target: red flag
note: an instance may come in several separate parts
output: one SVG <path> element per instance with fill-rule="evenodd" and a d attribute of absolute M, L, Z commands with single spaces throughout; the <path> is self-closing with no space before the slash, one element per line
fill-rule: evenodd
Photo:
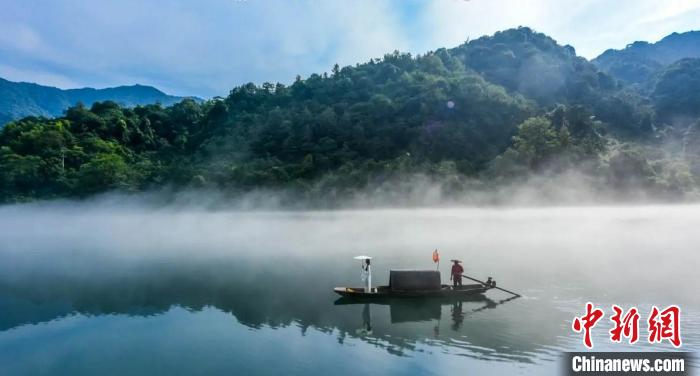
<path fill-rule="evenodd" d="M 438 263 L 439 261 L 439 254 L 437 249 L 435 249 L 432 254 L 432 260 L 435 262 L 433 263 Z"/>

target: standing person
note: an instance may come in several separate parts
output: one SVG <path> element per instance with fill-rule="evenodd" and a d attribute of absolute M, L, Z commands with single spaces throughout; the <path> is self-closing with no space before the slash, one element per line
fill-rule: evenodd
<path fill-rule="evenodd" d="M 451 276 L 450 278 L 453 282 L 453 287 L 455 288 L 459 285 L 461 288 L 462 284 L 462 275 L 464 271 L 463 267 L 460 265 L 461 261 L 457 260 L 452 260 L 454 264 L 453 265 L 451 269 Z"/>
<path fill-rule="evenodd" d="M 371 259 L 367 258 L 364 263 L 362 267 L 362 279 L 364 283 L 365 281 L 365 292 L 372 292 L 371 283 L 371 271 L 370 260 Z"/>

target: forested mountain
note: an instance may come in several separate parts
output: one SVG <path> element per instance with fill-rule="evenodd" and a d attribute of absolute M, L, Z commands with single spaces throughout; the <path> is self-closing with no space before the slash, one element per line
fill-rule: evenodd
<path fill-rule="evenodd" d="M 592 61 L 603 71 L 622 81 L 652 87 L 656 76 L 667 66 L 684 58 L 700 58 L 700 31 L 691 31 L 683 33 L 672 33 L 656 43 L 651 43 L 639 41 L 630 44 L 621 50 L 609 49 Z"/>
<path fill-rule="evenodd" d="M 688 118 L 695 118 L 700 116 L 700 76 L 700 59 L 694 59 L 689 58 L 680 60 L 661 71 L 655 85 L 652 95 L 658 115 L 663 119 L 673 123 L 678 122 L 673 118 L 680 118 L 681 123 L 685 122 Z"/>
<path fill-rule="evenodd" d="M 127 108 L 110 101 L 72 107 L 62 116 L 52 119 L 30 117 L 9 123 L 0 133 L 0 200 L 7 201 L 87 195 L 111 190 L 138 191 L 168 187 L 175 189 L 201 188 L 229 192 L 243 192 L 261 188 L 292 190 L 308 198 L 326 198 L 329 202 L 359 190 L 398 190 L 407 177 L 422 176 L 439 183 L 444 195 L 464 191 L 477 181 L 485 187 L 516 183 L 531 174 L 547 175 L 575 169 L 600 185 L 625 190 L 633 188 L 668 197 L 695 195 L 700 177 L 700 127 L 694 93 L 700 92 L 696 60 L 684 60 L 668 67 L 652 94 L 615 79 L 575 54 L 575 50 L 528 28 L 517 28 L 474 40 L 450 49 L 443 48 L 418 56 L 395 52 L 356 66 L 332 67 L 330 72 L 298 78 L 290 85 L 268 83 L 235 87 L 227 97 L 201 102 L 187 99 L 168 107 L 152 104 Z M 675 103 L 671 98 L 681 95 L 684 101 Z"/>
<path fill-rule="evenodd" d="M 58 88 L 23 82 L 13 82 L 0 78 L 0 126 L 11 120 L 19 119 L 28 116 L 37 116 L 50 117 L 61 116 L 66 109 L 80 102 L 88 106 L 96 102 L 108 100 L 116 102 L 125 107 L 157 103 L 170 106 L 184 98 L 168 95 L 155 88 L 149 86 L 137 85 L 100 89 L 87 88 L 63 90 Z"/>

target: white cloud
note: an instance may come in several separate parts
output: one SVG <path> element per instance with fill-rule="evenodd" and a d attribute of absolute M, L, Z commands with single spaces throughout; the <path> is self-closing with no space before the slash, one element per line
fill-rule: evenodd
<path fill-rule="evenodd" d="M 661 21 L 665 21 L 686 14 L 695 10 L 700 9 L 700 3 L 696 0 L 675 0 L 677 1 L 657 2 L 651 5 L 656 5 L 653 10 L 647 16 L 640 19 L 639 23 L 653 23 Z"/>
<path fill-rule="evenodd" d="M 2 25 L 2 31 L 0 34 L 0 44 L 17 50 L 31 52 L 43 47 L 42 41 L 39 35 L 28 25 L 7 22 Z"/>
<path fill-rule="evenodd" d="M 614 2 L 599 0 L 533 0 L 529 1 L 509 0 L 472 0 L 468 1 L 437 1 L 431 3 L 423 18 L 426 30 L 432 30 L 433 38 L 428 42 L 435 46 L 450 46 L 458 44 L 468 36 L 472 38 L 494 33 L 499 30 L 520 26 L 529 26 L 554 38 L 561 44 L 572 44 L 578 53 L 588 58 L 593 58 L 608 48 L 622 48 L 629 43 L 638 40 L 655 41 L 674 31 L 680 32 L 700 28 L 700 19 L 692 13 L 700 8 L 700 2 L 680 0 L 661 1 L 649 0 L 619 0 Z"/>
<path fill-rule="evenodd" d="M 234 86 L 250 81 L 256 82 L 271 81 L 291 82 L 296 74 L 328 71 L 333 64 L 350 65 L 397 49 L 417 53 L 458 45 L 466 40 L 521 25 L 549 34 L 563 44 L 570 44 L 590 59 L 610 47 L 620 48 L 635 40 L 656 40 L 671 32 L 700 28 L 700 3 L 688 1 L 621 0 L 613 2 L 601 0 L 578 1 L 568 0 L 437 0 L 429 3 L 392 0 L 329 1 L 299 0 L 292 1 L 272 0 L 267 1 L 209 0 L 190 2 L 179 0 L 107 0 L 103 1 L 65 0 L 60 2 L 0 0 L 0 62 L 7 77 L 65 86 L 84 85 L 101 87 L 135 83 L 150 84 L 174 94 L 207 96 L 224 95 Z"/>
<path fill-rule="evenodd" d="M 69 0 L 59 3 L 44 3 L 40 13 L 52 16 L 44 19 L 35 13 L 36 3 L 11 4 L 15 18 L 37 28 L 37 38 L 46 39 L 51 47 L 42 49 L 33 54 L 20 51 L 17 44 L 0 40 L 0 47 L 22 56 L 34 64 L 73 73 L 98 86 L 115 85 L 138 81 L 174 91 L 178 94 L 223 95 L 235 85 L 250 81 L 274 81 L 291 82 L 295 75 L 327 70 L 335 63 L 353 64 L 398 48 L 407 50 L 408 44 L 400 31 L 401 26 L 391 10 L 391 3 L 383 1 L 366 1 L 354 2 L 276 1 L 268 2 L 208 0 L 196 3 L 161 1 L 147 3 L 137 0 L 90 2 L 78 0 Z M 12 39 L 19 34 L 10 32 Z"/>

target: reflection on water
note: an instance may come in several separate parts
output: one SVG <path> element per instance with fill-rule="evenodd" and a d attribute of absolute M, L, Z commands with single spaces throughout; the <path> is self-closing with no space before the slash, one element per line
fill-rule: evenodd
<path fill-rule="evenodd" d="M 0 226 L 0 324 L 0 374 L 76 374 L 231 373 L 382 374 L 388 372 L 450 373 L 455 372 L 556 374 L 560 351 L 582 350 L 581 339 L 568 328 L 573 317 L 580 314 L 587 299 L 601 306 L 635 304 L 645 313 L 651 305 L 680 304 L 683 309 L 684 351 L 697 351 L 700 340 L 697 294 L 686 286 L 696 286 L 700 280 L 694 270 L 700 258 L 694 249 L 700 234 L 690 230 L 700 224 L 699 208 L 672 208 L 668 210 L 605 209 L 475 210 L 249 214 L 117 213 L 97 218 L 96 213 L 67 213 L 21 218 Z M 390 267 L 434 267 L 429 254 L 438 245 L 446 258 L 454 254 L 464 258 L 468 274 L 482 278 L 492 274 L 501 286 L 524 294 L 517 299 L 496 290 L 466 301 L 392 300 L 360 305 L 332 293 L 333 286 L 359 284 L 359 271 L 352 255 L 371 252 L 377 283 L 385 283 Z M 597 350 L 672 350 L 671 346 L 611 345 L 605 329 L 593 334 Z M 645 259 L 662 244 L 670 257 Z M 85 226 L 85 231 L 66 237 L 75 222 Z M 645 235 L 654 228 L 653 240 Z"/>
<path fill-rule="evenodd" d="M 474 333 L 471 345 L 477 349 L 500 349 L 494 356 L 524 355 L 533 344 L 509 342 L 486 333 L 508 323 L 498 322 L 482 311 L 493 309 L 510 299 L 495 300 L 485 296 L 457 302 L 447 300 L 425 299 L 414 300 L 398 299 L 381 301 L 377 304 L 356 304 L 352 299 L 336 297 L 324 284 L 302 287 L 304 282 L 284 281 L 289 278 L 287 273 L 270 272 L 270 277 L 251 284 L 236 263 L 220 263 L 195 266 L 144 267 L 137 273 L 91 276 L 89 281 L 69 279 L 65 277 L 7 281 L 0 286 L 0 303 L 4 313 L 0 319 L 0 330 L 6 330 L 28 324 L 46 323 L 76 314 L 91 317 L 103 315 L 154 316 L 165 314 L 173 307 L 182 307 L 195 313 L 211 307 L 229 314 L 234 321 L 251 328 L 298 326 L 304 330 L 310 327 L 327 332 L 335 332 L 341 342 L 347 335 L 383 340 L 374 344 L 401 355 L 407 349 L 414 349 L 417 342 L 427 339 L 448 345 L 464 341 L 464 333 Z M 556 340 L 556 336 L 538 338 L 542 344 Z M 467 317 L 475 317 L 471 322 L 464 322 Z"/>

